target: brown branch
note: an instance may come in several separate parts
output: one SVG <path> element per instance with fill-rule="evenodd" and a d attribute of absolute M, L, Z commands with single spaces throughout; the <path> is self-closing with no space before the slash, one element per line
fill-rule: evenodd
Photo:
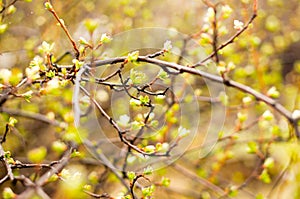
<path fill-rule="evenodd" d="M 114 199 L 113 197 L 109 196 L 110 195 L 106 193 L 100 194 L 96 194 L 86 190 L 83 190 L 85 193 L 93 197 L 94 198 L 101 198 Z"/>
<path fill-rule="evenodd" d="M 7 108 L 3 107 L 0 107 L 0 112 L 9 114 L 10 115 L 14 116 L 18 116 L 27 118 L 42 122 L 48 124 L 55 126 L 60 126 L 60 122 L 59 121 L 50 119 L 44 115 L 43 115 L 39 113 L 28 112 L 20 110 Z"/>

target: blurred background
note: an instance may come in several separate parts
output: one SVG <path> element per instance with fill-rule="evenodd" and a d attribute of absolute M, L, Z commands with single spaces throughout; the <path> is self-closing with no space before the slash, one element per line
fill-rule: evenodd
<path fill-rule="evenodd" d="M 226 117 L 219 141 L 207 156 L 199 158 L 199 153 L 204 147 L 197 140 L 191 146 L 191 151 L 181 157 L 175 164 L 157 171 L 152 180 L 159 181 L 163 175 L 172 180 L 168 188 L 157 187 L 153 198 L 215 198 L 218 191 L 206 186 L 204 180 L 221 188 L 228 193 L 226 197 L 247 198 L 300 198 L 299 185 L 300 180 L 298 152 L 300 148 L 297 141 L 290 139 L 293 130 L 282 116 L 270 109 L 273 117 L 271 121 L 264 121 L 261 116 L 270 108 L 250 97 L 250 105 L 245 105 L 244 99 L 250 96 L 231 88 L 226 88 L 226 99 L 219 97 L 226 110 Z M 291 111 L 300 108 L 299 88 L 300 84 L 300 0 L 267 0 L 258 2 L 257 17 L 247 30 L 230 45 L 220 51 L 219 55 L 222 62 L 235 65 L 234 69 L 227 75 L 234 80 L 247 85 L 265 94 L 274 86 L 280 94 L 278 101 Z M 52 4 L 59 16 L 63 20 L 76 42 L 82 37 L 89 39 L 98 39 L 104 32 L 111 36 L 136 28 L 156 27 L 169 28 L 192 37 L 208 55 L 212 52 L 209 16 L 209 8 L 200 0 L 167 0 L 163 1 L 127 0 L 104 1 L 100 0 L 85 0 L 57 1 L 53 0 Z M 55 59 L 67 52 L 74 52 L 71 44 L 51 13 L 45 9 L 44 2 L 40 0 L 24 1 L 19 0 L 14 4 L 14 8 L 6 9 L 1 12 L 0 25 L 0 75 L 1 83 L 5 82 L 5 69 L 12 69 L 12 84 L 20 80 L 31 60 L 41 52 L 39 48 L 43 41 L 56 44 L 53 50 Z M 53 142 L 70 140 L 76 130 L 73 123 L 72 106 L 72 85 L 67 85 L 64 90 L 54 89 L 45 96 L 35 95 L 30 104 L 18 98 L 6 102 L 3 106 L 7 108 L 40 113 L 50 118 L 55 118 L 69 125 L 67 129 L 49 126 L 37 121 L 16 116 L 19 122 L 3 146 L 17 160 L 28 162 L 28 152 L 41 146 L 47 149 L 46 162 L 57 160 L 61 154 L 53 150 Z M 233 21 L 238 20 L 245 23 L 252 17 L 252 0 L 226 0 L 219 3 L 218 9 L 219 45 L 228 40 L 235 32 Z M 81 170 L 84 176 L 84 182 L 92 184 L 89 177 L 94 174 L 97 179 L 93 186 L 93 192 L 107 192 L 115 196 L 122 191 L 119 181 L 105 167 L 87 163 L 90 157 L 87 150 L 81 147 L 83 157 L 72 161 L 70 168 Z M 57 190 L 53 186 L 47 186 L 47 192 L 54 198 L 88 198 L 87 195 L 76 196 L 66 192 L 67 188 L 61 184 Z M 99 25 L 91 38 L 84 24 L 88 20 L 95 20 Z M 4 131 L 9 114 L 2 113 L 1 118 L 0 131 Z M 71 65 L 74 55 L 66 56 L 59 64 Z M 16 193 L 23 191 L 22 185 L 1 184 L 2 189 L 6 186 L 13 186 Z M 273 165 L 264 174 L 264 161 L 269 158 Z M 221 16 L 225 6 L 229 6 L 232 10 L 227 18 Z M 107 55 L 100 49 L 94 54 L 101 60 Z M 258 146 L 260 152 L 249 153 L 249 148 Z M 8 5 L 10 1 L 2 0 L 0 6 Z M 33 171 L 21 171 L 32 176 Z M 241 114 L 247 115 L 246 120 L 241 119 Z M 112 107 L 106 104 L 108 110 Z M 147 184 L 146 180 L 140 184 Z"/>

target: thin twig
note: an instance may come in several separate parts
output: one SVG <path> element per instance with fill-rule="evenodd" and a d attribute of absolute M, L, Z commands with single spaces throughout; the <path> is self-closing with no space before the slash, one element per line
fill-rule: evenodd
<path fill-rule="evenodd" d="M 203 63 L 215 56 L 218 52 L 219 51 L 230 44 L 234 42 L 234 40 L 238 37 L 244 32 L 248 29 L 249 25 L 253 22 L 257 15 L 257 0 L 254 0 L 253 7 L 253 13 L 251 17 L 247 23 L 246 23 L 244 27 L 237 31 L 235 34 L 222 44 L 216 49 L 208 56 L 204 59 L 198 62 L 192 66 L 190 67 L 195 67 L 203 65 Z"/>
<path fill-rule="evenodd" d="M 53 8 L 52 6 L 49 8 L 48 9 L 53 15 L 60 25 L 70 41 L 72 45 L 74 50 L 75 50 L 75 55 L 76 59 L 78 59 L 80 55 L 80 53 L 76 43 L 69 32 L 65 24 L 62 19 L 61 19 Z M 50 0 L 47 0 L 47 1 L 51 6 L 51 4 Z"/>

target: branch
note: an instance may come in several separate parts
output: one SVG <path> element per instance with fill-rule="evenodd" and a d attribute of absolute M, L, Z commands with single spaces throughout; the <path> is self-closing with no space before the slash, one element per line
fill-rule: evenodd
<path fill-rule="evenodd" d="M 9 114 L 10 115 L 14 116 L 18 116 L 27 118 L 35 120 L 48 124 L 55 126 L 60 126 L 60 122 L 56 120 L 53 120 L 48 118 L 44 115 L 38 113 L 28 112 L 20 110 L 7 108 L 1 107 L 0 108 L 0 112 Z"/>
<path fill-rule="evenodd" d="M 202 77 L 211 81 L 223 84 L 228 87 L 232 87 L 237 89 L 245 93 L 247 93 L 253 96 L 259 101 L 265 102 L 268 105 L 274 108 L 275 110 L 288 119 L 292 126 L 296 127 L 297 124 L 296 120 L 292 117 L 292 113 L 275 100 L 261 93 L 246 85 L 237 82 L 232 80 L 224 80 L 222 77 L 212 74 L 193 68 L 185 66 L 156 59 L 149 58 L 145 56 L 139 56 L 138 60 L 137 61 L 149 63 L 165 68 L 170 68 L 174 69 L 180 73 L 187 73 Z M 124 61 L 127 57 L 116 57 L 118 58 L 113 58 L 105 60 L 100 60 L 95 62 L 94 65 L 97 67 L 102 66 L 108 64 L 114 64 L 119 63 Z M 297 137 L 299 138 L 300 137 L 299 133 L 297 133 Z"/>

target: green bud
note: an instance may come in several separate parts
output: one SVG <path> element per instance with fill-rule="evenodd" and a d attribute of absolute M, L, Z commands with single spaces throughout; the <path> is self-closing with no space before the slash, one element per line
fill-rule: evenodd
<path fill-rule="evenodd" d="M 105 33 L 103 34 L 102 34 L 100 39 L 101 43 L 110 43 L 112 40 L 112 38 L 106 35 L 108 34 Z"/>
<path fill-rule="evenodd" d="M 142 104 L 141 101 L 133 98 L 131 98 L 130 101 L 130 105 L 133 106 L 140 106 Z"/>
<path fill-rule="evenodd" d="M 269 158 L 265 159 L 263 166 L 265 168 L 270 169 L 274 167 L 274 159 L 271 157 L 267 157 Z"/>
<path fill-rule="evenodd" d="M 170 179 L 165 177 L 163 177 L 161 182 L 162 186 L 167 187 L 169 187 L 170 183 Z"/>
<path fill-rule="evenodd" d="M 79 43 L 82 45 L 92 46 L 90 44 L 85 38 L 81 37 L 79 39 Z"/>
<path fill-rule="evenodd" d="M 153 145 L 149 145 L 143 148 L 143 150 L 147 153 L 154 153 L 156 149 L 157 148 Z"/>
<path fill-rule="evenodd" d="M 271 121 L 274 119 L 274 115 L 272 114 L 270 110 L 266 110 L 263 114 L 262 116 L 264 120 Z"/>
<path fill-rule="evenodd" d="M 281 95 L 280 94 L 277 90 L 276 87 L 272 86 L 274 87 L 272 87 L 267 91 L 267 95 L 273 98 L 277 98 Z"/>
<path fill-rule="evenodd" d="M 67 146 L 64 142 L 58 141 L 54 141 L 52 144 L 52 150 L 56 152 L 61 154 L 62 153 L 67 150 L 68 147 Z"/>
<path fill-rule="evenodd" d="M 9 120 L 8 125 L 14 127 L 15 125 L 18 121 L 18 120 L 13 117 L 10 117 Z"/>
<path fill-rule="evenodd" d="M 150 101 L 149 96 L 148 95 L 142 96 L 143 95 L 139 96 L 139 99 L 141 103 L 141 105 L 145 105 L 149 103 Z"/>
<path fill-rule="evenodd" d="M 8 27 L 8 25 L 6 24 L 0 24 L 0 34 L 3 34 L 5 31 L 6 33 L 6 31 Z"/>
<path fill-rule="evenodd" d="M 153 168 L 151 166 L 147 166 L 149 167 L 144 168 L 143 174 L 146 175 L 151 175 L 153 172 Z"/>
<path fill-rule="evenodd" d="M 7 12 L 8 15 L 11 14 L 15 13 L 17 9 L 16 8 L 14 5 L 12 5 L 8 7 Z"/>
<path fill-rule="evenodd" d="M 249 141 L 251 142 L 248 142 L 247 148 L 247 152 L 251 154 L 255 154 L 258 150 L 259 149 L 257 143 L 253 141 Z"/>
<path fill-rule="evenodd" d="M 259 179 L 263 182 L 267 184 L 271 183 L 271 178 L 267 170 L 268 169 L 264 169 L 260 176 L 259 175 Z"/>
<path fill-rule="evenodd" d="M 53 8 L 50 2 L 45 2 L 44 5 L 46 9 L 50 10 L 54 9 Z"/>
<path fill-rule="evenodd" d="M 129 171 L 128 173 L 127 171 L 127 176 L 130 181 L 133 181 L 136 176 L 135 172 L 131 171 Z"/>
<path fill-rule="evenodd" d="M 138 60 L 139 52 L 140 51 L 136 51 L 129 53 L 127 57 L 127 59 L 128 61 L 134 63 L 135 64 L 139 63 L 136 61 Z"/>

